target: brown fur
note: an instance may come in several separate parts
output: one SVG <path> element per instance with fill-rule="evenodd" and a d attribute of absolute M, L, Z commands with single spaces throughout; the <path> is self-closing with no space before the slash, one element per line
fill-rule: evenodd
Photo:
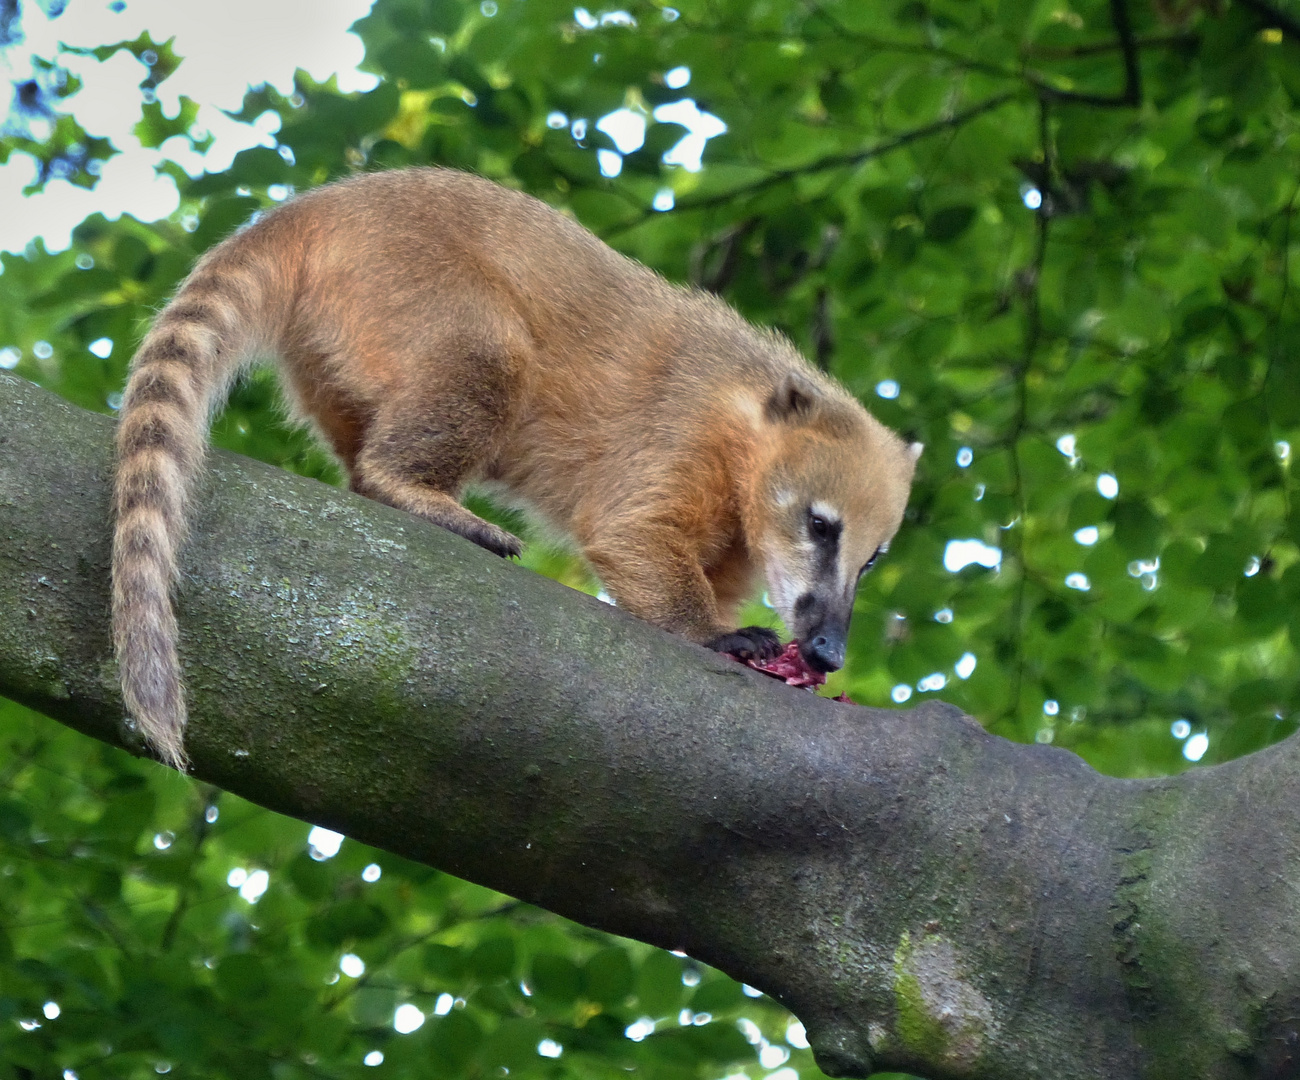
<path fill-rule="evenodd" d="M 521 550 L 517 539 L 461 507 L 457 499 L 468 481 L 503 488 L 577 543 L 620 607 L 698 642 L 764 653 L 775 647 L 762 633 L 734 632 L 736 611 L 764 565 L 778 608 L 797 632 L 792 596 L 817 586 L 851 604 L 858 568 L 898 529 L 915 457 L 841 388 L 814 371 L 782 337 L 753 328 L 714 297 L 672 286 L 538 200 L 460 172 L 416 169 L 367 175 L 317 189 L 273 211 L 207 253 L 154 324 L 135 357 L 120 416 L 113 576 L 114 634 L 127 709 L 162 760 L 182 769 L 185 712 L 171 603 L 189 488 L 203 456 L 208 419 L 241 366 L 262 355 L 277 358 L 293 413 L 311 422 L 347 468 L 353 490 L 414 513 L 506 556 Z M 804 519 L 813 500 L 834 505 L 844 522 L 833 589 L 811 565 Z"/>

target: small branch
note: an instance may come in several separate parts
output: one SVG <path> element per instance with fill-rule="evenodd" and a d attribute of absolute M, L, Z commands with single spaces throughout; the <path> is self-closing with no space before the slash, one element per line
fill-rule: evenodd
<path fill-rule="evenodd" d="M 1016 661 L 1012 683 L 1011 714 L 1018 719 L 1025 672 L 1024 624 L 1025 589 L 1029 574 L 1025 553 L 1025 525 L 1027 514 L 1025 487 L 1019 452 L 1019 442 L 1025 431 L 1028 419 L 1028 377 L 1042 334 L 1041 308 L 1039 295 L 1052 212 L 1049 194 L 1045 192 L 1035 217 L 1036 233 L 1035 251 L 1030 265 L 1019 273 L 1026 304 L 1026 321 L 1023 354 L 1014 371 L 1016 391 L 1016 414 L 1007 440 L 1010 451 L 1017 520 L 1009 531 L 1019 572 L 1011 615 Z M 1051 133 L 1049 107 L 1046 100 L 1040 100 L 1039 123 L 1040 146 L 1046 176 L 1051 177 L 1057 170 Z"/>
<path fill-rule="evenodd" d="M 207 818 L 207 809 L 213 803 L 218 791 L 210 785 L 200 785 L 198 791 L 200 798 L 198 812 L 193 824 L 194 848 L 191 858 L 190 871 L 185 881 L 180 887 L 177 899 L 160 939 L 160 951 L 165 953 L 171 950 L 182 920 L 192 904 L 196 883 L 194 877 L 203 845 L 210 831 L 210 824 Z"/>
<path fill-rule="evenodd" d="M 1030 45 L 1024 51 L 1024 55 L 1042 59 L 1073 59 L 1105 54 L 1123 49 L 1125 44 L 1119 40 L 1108 40 L 1075 46 L 1057 47 Z M 1133 38 L 1133 48 L 1139 51 L 1146 49 L 1187 46 L 1199 42 L 1199 36 L 1193 33 L 1186 32 L 1176 34 L 1139 37 Z"/>
<path fill-rule="evenodd" d="M 995 96 L 952 116 L 903 133 L 861 150 L 839 155 L 832 155 L 805 166 L 777 171 L 751 184 L 738 187 L 725 192 L 693 200 L 683 200 L 677 204 L 676 211 L 692 211 L 727 205 L 740 198 L 753 195 L 795 178 L 841 167 L 854 167 L 941 132 L 956 129 L 983 114 L 997 109 L 1018 97 L 1017 92 L 1006 92 Z M 619 225 L 603 234 L 606 239 L 628 231 L 650 215 L 644 211 L 637 219 Z"/>
<path fill-rule="evenodd" d="M 759 223 L 759 218 L 751 216 L 726 228 L 721 234 L 710 240 L 701 239 L 692 248 L 690 263 L 689 278 L 692 284 L 706 291 L 720 295 L 731 282 L 739 261 L 740 246 Z M 710 257 L 716 254 L 716 261 L 710 266 Z"/>
<path fill-rule="evenodd" d="M 1142 100 L 1142 86 L 1137 43 L 1134 37 L 1125 0 L 1110 0 L 1112 21 L 1118 36 L 1118 45 L 1122 52 L 1125 71 L 1124 91 L 1117 95 L 1097 95 L 1060 90 L 1047 82 L 1040 73 L 1026 71 L 1026 77 L 1044 97 L 1059 101 L 1106 107 L 1138 107 Z"/>

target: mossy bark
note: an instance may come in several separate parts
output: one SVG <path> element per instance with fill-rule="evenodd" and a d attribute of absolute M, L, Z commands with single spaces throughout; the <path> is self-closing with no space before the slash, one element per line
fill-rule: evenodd
<path fill-rule="evenodd" d="M 264 805 L 332 828 L 605 929 L 689 952 L 778 997 L 803 1019 L 823 1069 L 848 1076 L 895 1068 L 935 1077 L 1290 1077 L 1300 1072 L 1300 744 L 1294 739 L 1243 760 L 1165 780 L 1121 781 L 1098 775 L 1065 750 L 1004 742 L 942 703 L 899 713 L 841 705 L 791 690 L 393 510 L 229 454 L 213 453 L 198 497 L 177 600 L 192 720 L 186 737 L 195 775 Z M 72 408 L 34 386 L 0 374 L 0 692 L 107 742 L 126 743 L 108 633 L 110 421 Z"/>

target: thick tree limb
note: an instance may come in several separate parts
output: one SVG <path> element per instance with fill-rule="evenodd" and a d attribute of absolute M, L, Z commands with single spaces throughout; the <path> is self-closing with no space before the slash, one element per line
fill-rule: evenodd
<path fill-rule="evenodd" d="M 329 826 L 605 929 L 686 951 L 774 994 L 802 1018 L 823 1068 L 844 1075 L 896 1067 L 935 1077 L 1294 1077 L 1300 1052 L 1300 743 L 1173 779 L 1125 782 L 1099 776 L 1067 751 L 1004 742 L 942 704 L 899 713 L 842 706 L 785 688 L 392 510 L 227 454 L 212 454 L 178 598 L 192 707 L 189 743 L 195 774 L 269 807 Z M 0 691 L 102 740 L 122 740 L 107 626 L 109 423 L 0 374 Z"/>

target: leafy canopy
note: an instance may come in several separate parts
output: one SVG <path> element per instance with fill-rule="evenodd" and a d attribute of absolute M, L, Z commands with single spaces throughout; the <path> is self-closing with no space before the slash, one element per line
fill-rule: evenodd
<path fill-rule="evenodd" d="M 86 220 L 67 252 L 2 257 L 0 347 L 21 373 L 92 409 L 111 410 L 141 330 L 202 250 L 287 194 L 363 169 L 430 163 L 472 170 L 539 195 L 666 276 L 719 292 L 756 322 L 777 326 L 863 398 L 881 419 L 926 445 L 909 519 L 888 556 L 861 586 L 847 669 L 830 686 L 873 706 L 940 694 L 1006 737 L 1064 744 L 1115 775 L 1158 774 L 1255 750 L 1296 728 L 1300 513 L 1294 504 L 1293 447 L 1300 447 L 1300 321 L 1292 293 L 1292 228 L 1300 186 L 1300 17 L 1257 0 L 1226 5 L 1194 0 L 678 0 L 589 10 L 547 0 L 379 0 L 357 27 L 377 89 L 349 96 L 300 74 L 293 95 L 254 89 L 239 116 L 279 115 L 278 145 L 243 151 L 226 172 L 193 178 L 171 167 L 184 204 L 173 221 Z M 384 1051 L 373 1076 L 635 1073 L 713 1078 L 741 1068 L 756 1076 L 777 1066 L 785 1018 L 726 979 L 671 957 L 599 937 L 445 877 L 354 846 L 323 863 L 304 854 L 304 830 L 4 707 L 6 801 L 0 804 L 0 1017 L 40 1019 L 41 1028 L 0 1027 L 0 1070 L 71 1068 L 81 1077 L 143 1076 L 169 1062 L 196 1076 L 344 1076 L 365 1071 L 364 1053 Z M 44 142 L 7 127 L 0 154 L 33 153 L 48 178 L 89 185 L 113 148 L 76 124 L 77 93 L 52 56 L 30 96 L 59 117 Z M 241 387 L 214 430 L 217 443 L 328 480 L 338 469 L 304 436 L 277 421 L 271 382 L 258 376 Z M 169 118 L 151 96 L 178 61 L 165 43 L 107 43 L 147 60 L 138 137 L 148 146 L 189 131 L 193 103 Z M 663 158 L 688 132 L 659 109 L 688 98 L 724 124 L 696 173 Z M 581 565 L 538 542 L 529 563 L 578 587 L 595 587 Z M 597 121 L 621 109 L 646 120 L 645 143 L 624 153 Z M 413 1002 L 429 1015 L 443 993 L 462 1002 L 407 1036 L 392 1031 L 395 1004 Z M 233 868 L 270 870 L 268 892 L 252 907 L 224 882 Z M 363 959 L 367 973 L 330 982 L 345 951 Z M 623 1031 L 642 1015 L 660 1020 L 656 1034 L 635 1043 Z M 983 558 L 954 572 L 943 564 L 963 551 Z M 811 1075 L 810 1057 L 797 1047 L 790 1064 Z M 558 1058 L 536 1052 L 543 1038 L 565 1048 Z M 40 1018 L 43 1001 L 58 1000 L 58 1020 Z M 358 875 L 372 860 L 383 872 L 373 884 Z M 713 1022 L 682 1026 L 683 1007 Z"/>

